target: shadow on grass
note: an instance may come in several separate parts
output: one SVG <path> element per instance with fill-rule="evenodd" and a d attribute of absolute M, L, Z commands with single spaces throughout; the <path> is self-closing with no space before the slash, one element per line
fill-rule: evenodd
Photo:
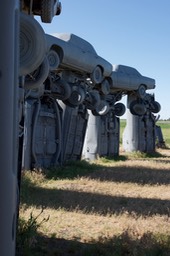
<path fill-rule="evenodd" d="M 36 242 L 29 251 L 27 250 L 26 254 L 23 254 L 23 247 L 21 252 L 18 251 L 17 256 L 25 255 L 26 256 L 32 255 L 37 256 L 83 256 L 130 256 L 134 255 L 143 256 L 143 255 L 150 256 L 166 256 L 170 255 L 170 235 L 164 235 L 160 234 L 157 236 L 150 233 L 143 234 L 143 236 L 139 238 L 133 238 L 129 235 L 127 231 L 118 236 L 114 236 L 113 238 L 99 238 L 99 241 L 92 241 L 89 243 L 84 243 L 77 240 L 69 240 L 53 238 L 46 237 L 41 234 L 37 234 Z"/>
<path fill-rule="evenodd" d="M 75 162 L 70 162 L 69 165 L 62 167 L 55 168 L 43 171 L 43 173 L 47 179 L 73 179 L 81 177 L 85 177 L 102 181 L 120 182 L 133 183 L 144 185 L 146 184 L 153 185 L 170 185 L 170 170 L 165 170 L 163 164 L 161 168 L 152 168 L 144 166 L 139 165 L 133 166 L 135 167 L 129 166 L 120 166 L 108 167 L 104 165 L 91 164 L 85 161 L 77 161 Z"/>
<path fill-rule="evenodd" d="M 165 215 L 169 216 L 170 212 L 170 201 L 168 200 L 153 199 L 133 197 L 115 196 L 105 195 L 103 194 L 86 192 L 70 190 L 45 188 L 38 187 L 30 183 L 24 186 L 21 190 L 21 203 L 29 206 L 33 206 L 47 208 L 58 209 L 62 208 L 68 211 L 79 210 L 85 213 L 96 213 L 102 215 L 121 214 L 125 213 L 134 216 L 152 216 L 157 214 L 161 215 Z"/>
<path fill-rule="evenodd" d="M 124 155 L 118 155 L 120 156 L 108 157 L 110 156 L 101 157 L 102 162 L 104 163 L 111 162 L 115 162 L 124 161 L 128 160 L 128 157 Z"/>

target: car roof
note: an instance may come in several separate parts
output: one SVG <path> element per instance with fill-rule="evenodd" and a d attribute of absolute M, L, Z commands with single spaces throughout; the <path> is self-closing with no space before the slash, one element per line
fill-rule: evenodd
<path fill-rule="evenodd" d="M 61 39 L 66 42 L 70 42 L 69 43 L 74 45 L 82 50 L 86 52 L 89 52 L 97 55 L 97 54 L 94 48 L 90 43 L 74 34 L 70 33 L 55 33 L 54 36 L 60 39 Z"/>
<path fill-rule="evenodd" d="M 113 72 L 120 72 L 125 73 L 131 75 L 140 75 L 141 77 L 141 75 L 135 68 L 123 65 L 119 65 L 121 64 L 117 65 L 113 65 Z"/>

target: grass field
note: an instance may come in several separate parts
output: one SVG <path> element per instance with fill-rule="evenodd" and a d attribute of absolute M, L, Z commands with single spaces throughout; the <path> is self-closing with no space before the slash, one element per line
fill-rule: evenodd
<path fill-rule="evenodd" d="M 169 147 L 170 145 L 170 121 L 158 121 L 157 124 L 158 125 L 161 127 L 163 135 L 165 142 Z"/>
<path fill-rule="evenodd" d="M 169 146 L 170 146 L 170 121 L 158 121 L 156 124 L 161 127 L 163 135 L 165 142 L 166 145 Z M 127 120 L 123 119 L 121 120 L 120 121 L 120 140 L 122 143 L 122 137 L 123 131 L 126 125 L 126 121 Z"/>
<path fill-rule="evenodd" d="M 159 150 L 152 158 L 141 153 L 125 154 L 120 151 L 120 157 L 115 160 L 111 159 L 103 158 L 92 164 L 81 162 L 72 163 L 68 166 L 51 170 L 24 172 L 22 176 L 20 218 L 22 221 L 18 243 L 18 255 L 53 256 L 59 255 L 64 256 L 70 255 L 85 256 L 96 256 L 100 255 L 111 256 L 141 255 L 152 256 L 170 255 L 170 149 Z"/>

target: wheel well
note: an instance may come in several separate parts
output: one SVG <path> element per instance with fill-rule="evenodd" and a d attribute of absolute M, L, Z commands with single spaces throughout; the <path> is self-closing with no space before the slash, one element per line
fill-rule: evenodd
<path fill-rule="evenodd" d="M 147 89 L 147 85 L 145 84 L 140 84 L 139 89 L 141 86 L 145 87 L 146 91 Z"/>
<path fill-rule="evenodd" d="M 137 93 L 140 98 L 144 98 L 146 94 L 147 86 L 144 84 L 140 84 L 139 89 L 138 87 Z"/>
<path fill-rule="evenodd" d="M 103 75 L 104 72 L 104 68 L 100 65 L 96 65 L 101 68 L 102 72 Z"/>
<path fill-rule="evenodd" d="M 52 45 L 51 49 L 55 51 L 55 53 L 56 51 L 59 56 L 60 60 L 60 62 L 62 62 L 63 56 L 63 52 L 62 48 L 56 45 Z"/>

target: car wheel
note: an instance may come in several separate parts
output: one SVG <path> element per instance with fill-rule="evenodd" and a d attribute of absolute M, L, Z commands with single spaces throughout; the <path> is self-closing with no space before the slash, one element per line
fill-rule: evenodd
<path fill-rule="evenodd" d="M 140 85 L 137 91 L 138 96 L 143 99 L 146 95 L 146 86 L 144 85 Z"/>
<path fill-rule="evenodd" d="M 142 116 L 143 115 L 146 113 L 146 106 L 145 108 L 144 104 L 136 102 L 138 101 L 133 101 L 130 105 L 130 112 L 134 115 Z"/>
<path fill-rule="evenodd" d="M 62 10 L 62 7 L 61 2 L 58 2 L 57 8 L 56 15 L 60 15 Z"/>
<path fill-rule="evenodd" d="M 94 82 L 96 84 L 98 84 L 102 82 L 104 77 L 103 76 L 103 72 L 100 66 L 96 66 L 91 75 L 91 79 L 93 83 Z"/>
<path fill-rule="evenodd" d="M 109 112 L 110 108 L 108 103 L 106 101 L 102 100 L 101 100 L 100 104 L 95 108 L 97 109 L 92 110 L 92 114 L 96 116 L 101 116 L 105 115 Z"/>
<path fill-rule="evenodd" d="M 95 90 L 88 92 L 86 95 L 85 102 L 84 102 L 86 106 L 87 109 L 92 110 L 93 110 L 99 105 L 100 101 L 100 96 L 98 91 L 96 90 Z"/>
<path fill-rule="evenodd" d="M 25 89 L 35 89 L 39 88 L 39 86 L 43 84 L 43 83 L 46 79 L 48 77 L 49 71 L 49 66 L 47 58 L 45 56 L 44 60 L 40 66 L 36 70 L 25 77 L 25 83 L 24 85 Z"/>
<path fill-rule="evenodd" d="M 42 22 L 47 23 L 51 23 L 51 22 L 53 18 L 56 14 L 60 14 L 60 12 L 58 10 L 59 4 L 58 0 L 42 0 L 41 3 L 41 18 Z"/>
<path fill-rule="evenodd" d="M 52 92 L 55 96 L 58 99 L 63 101 L 69 98 L 71 94 L 71 90 L 70 86 L 65 80 L 61 79 L 57 80 L 54 84 L 52 88 Z M 56 88 L 53 88 L 54 87 Z"/>
<path fill-rule="evenodd" d="M 155 101 L 151 103 L 151 107 L 150 108 L 151 112 L 156 113 L 158 113 L 161 109 L 161 105 L 156 101 Z"/>
<path fill-rule="evenodd" d="M 124 114 L 126 110 L 124 104 L 120 103 L 118 103 L 114 105 L 114 112 L 116 116 L 122 116 Z"/>
<path fill-rule="evenodd" d="M 57 52 L 53 50 L 52 51 L 51 49 L 47 55 L 48 60 L 49 62 L 49 66 L 50 70 L 56 70 L 58 67 L 60 63 L 60 58 Z"/>
<path fill-rule="evenodd" d="M 75 107 L 81 104 L 81 102 L 82 104 L 85 98 L 85 92 L 82 88 L 78 88 L 78 89 L 72 91 L 70 96 L 67 100 L 63 101 L 65 104 L 71 107 Z"/>
<path fill-rule="evenodd" d="M 37 69 L 42 62 L 45 56 L 46 52 L 46 43 L 45 34 L 42 28 L 38 22 L 33 18 L 30 16 L 23 13 L 21 13 L 20 16 L 20 63 L 19 72 L 21 76 L 26 75 L 32 72 Z"/>
<path fill-rule="evenodd" d="M 110 92 L 111 84 L 109 79 L 107 78 L 106 78 L 102 81 L 101 86 L 101 91 L 104 95 L 108 95 Z"/>

